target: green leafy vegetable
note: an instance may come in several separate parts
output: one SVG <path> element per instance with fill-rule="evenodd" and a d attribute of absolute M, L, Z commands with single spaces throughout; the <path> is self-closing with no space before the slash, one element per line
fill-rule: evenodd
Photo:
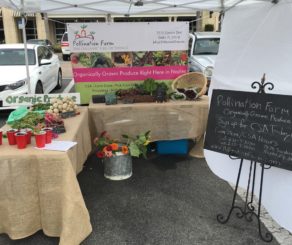
<path fill-rule="evenodd" d="M 43 123 L 44 121 L 44 116 L 36 112 L 28 112 L 27 115 L 20 119 L 15 121 L 9 125 L 13 128 L 17 129 L 21 129 L 28 128 L 34 129 L 37 124 L 39 123 Z"/>
<path fill-rule="evenodd" d="M 36 111 L 47 110 L 50 108 L 51 104 L 47 103 L 49 104 L 45 104 L 39 103 L 32 106 L 32 111 Z"/>

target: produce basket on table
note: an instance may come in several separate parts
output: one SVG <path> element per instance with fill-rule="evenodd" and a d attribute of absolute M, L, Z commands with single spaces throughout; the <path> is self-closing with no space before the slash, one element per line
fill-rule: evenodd
<path fill-rule="evenodd" d="M 204 75 L 203 73 L 197 72 L 189 72 L 178 77 L 173 81 L 172 85 L 172 89 L 178 94 L 184 94 L 186 98 L 186 99 L 191 100 L 197 99 L 198 98 L 205 94 L 207 89 L 207 79 Z"/>

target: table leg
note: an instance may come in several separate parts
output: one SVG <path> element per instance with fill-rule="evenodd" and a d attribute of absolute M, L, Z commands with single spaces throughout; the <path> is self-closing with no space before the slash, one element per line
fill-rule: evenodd
<path fill-rule="evenodd" d="M 197 137 L 196 140 L 195 146 L 190 150 L 189 155 L 193 157 L 200 158 L 204 158 L 204 154 L 203 150 L 204 144 L 204 135 Z"/>

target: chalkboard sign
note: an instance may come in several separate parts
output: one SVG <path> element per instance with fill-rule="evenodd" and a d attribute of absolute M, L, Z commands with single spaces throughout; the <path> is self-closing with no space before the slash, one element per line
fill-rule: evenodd
<path fill-rule="evenodd" d="M 281 168 L 292 170 L 292 96 L 269 94 L 263 94 L 247 92 L 224 90 L 213 90 L 208 120 L 207 130 L 205 138 L 205 149 L 227 154 L 241 158 L 251 160 Z"/>

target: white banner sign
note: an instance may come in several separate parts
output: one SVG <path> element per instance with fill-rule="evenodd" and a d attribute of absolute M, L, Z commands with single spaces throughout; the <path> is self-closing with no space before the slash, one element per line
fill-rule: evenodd
<path fill-rule="evenodd" d="M 112 52 L 135 51 L 144 51 L 187 50 L 188 48 L 189 22 L 141 22 L 139 23 L 71 23 L 67 24 L 68 35 L 71 52 Z"/>
<path fill-rule="evenodd" d="M 35 104 L 42 103 L 44 104 L 51 103 L 52 98 L 59 98 L 61 99 L 67 97 L 72 98 L 72 99 L 76 104 L 80 104 L 80 93 L 64 93 L 60 94 L 31 94 L 15 95 L 11 95 L 3 96 L 3 106 L 17 106 L 22 105 L 29 106 Z"/>

